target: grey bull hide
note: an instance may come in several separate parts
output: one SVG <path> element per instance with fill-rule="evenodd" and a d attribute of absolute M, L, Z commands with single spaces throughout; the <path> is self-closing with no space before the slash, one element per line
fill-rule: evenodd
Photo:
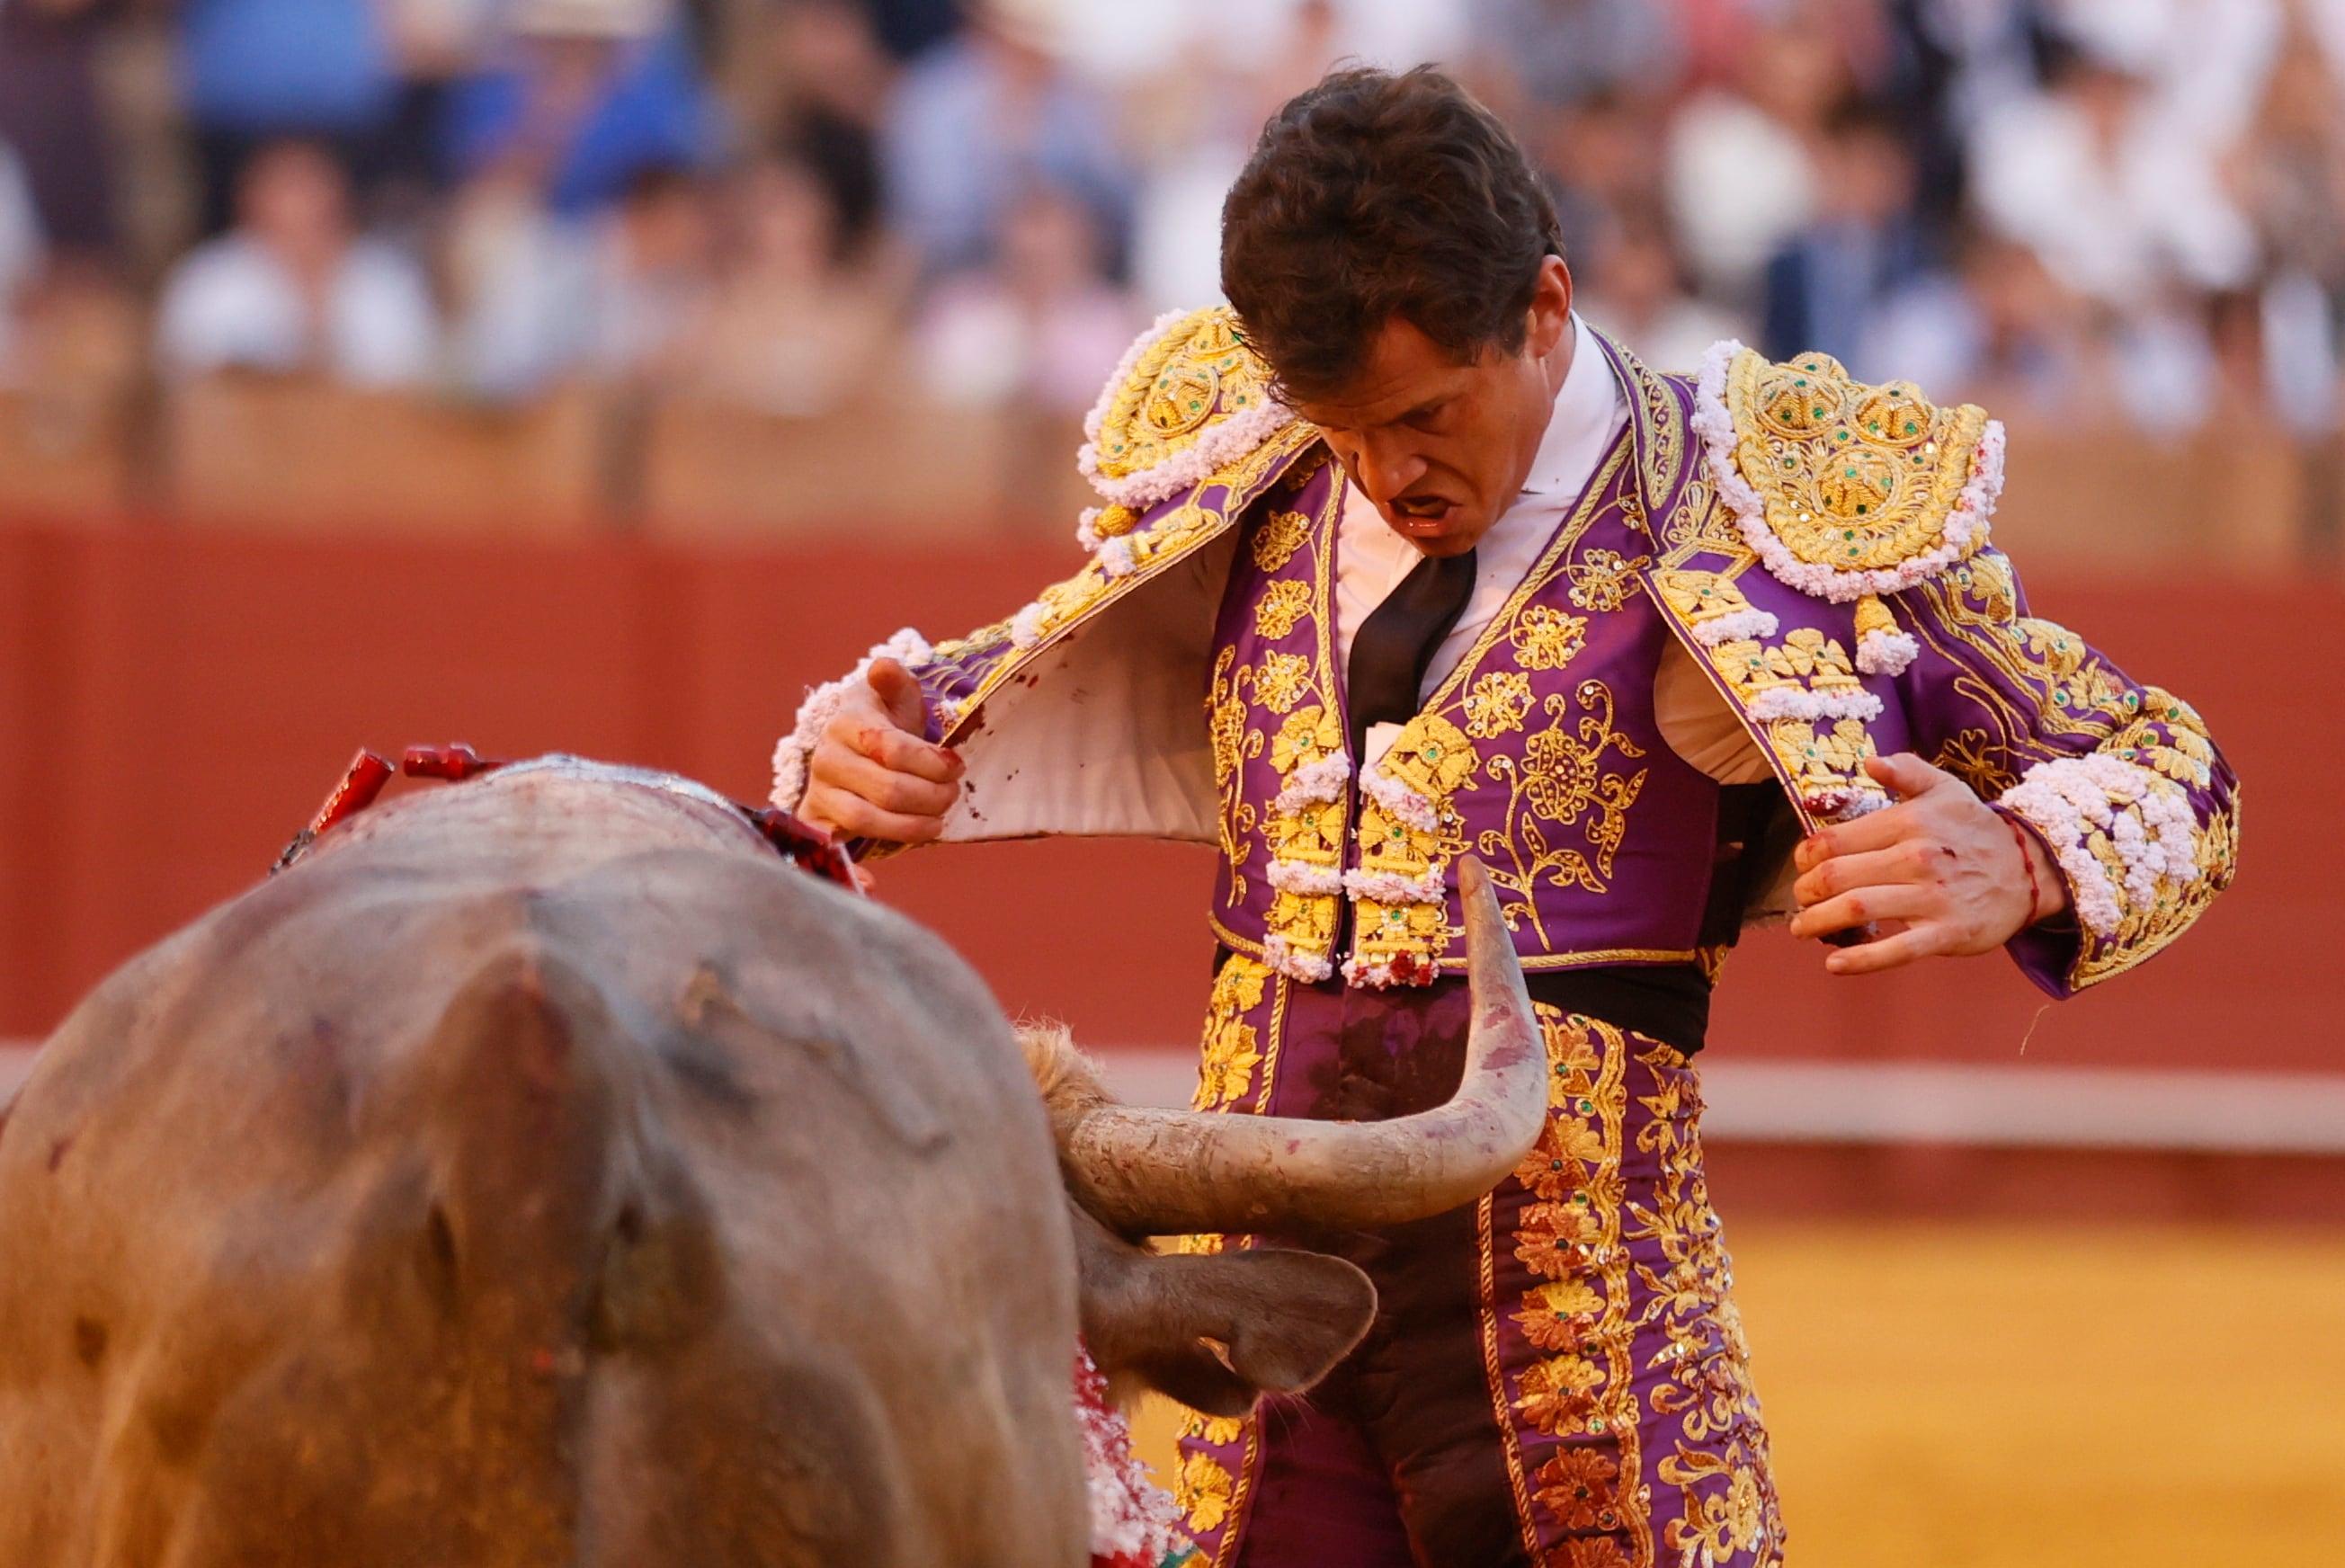
<path fill-rule="evenodd" d="M 65 1023 L 0 1120 L 0 1563 L 11 1568 L 589 1568 L 1081 1564 L 1087 1561 L 1086 1478 L 1069 1391 L 1079 1324 L 1108 1370 L 1223 1411 L 1314 1381 L 1365 1330 L 1374 1293 L 1347 1263 L 1292 1250 L 1161 1259 L 1135 1243 L 1172 1230 L 1379 1224 L 1471 1201 L 1528 1148 L 1545 1109 L 1544 1061 L 1488 890 L 1471 877 L 1477 1034 L 1458 1097 L 1426 1116 L 1365 1127 L 1194 1116 L 1114 1106 L 1061 1044 L 1030 1039 L 1031 1067 L 983 985 L 931 936 L 788 865 L 714 796 L 590 769 L 522 770 L 385 804 L 328 834 L 304 860 L 127 964 Z"/>

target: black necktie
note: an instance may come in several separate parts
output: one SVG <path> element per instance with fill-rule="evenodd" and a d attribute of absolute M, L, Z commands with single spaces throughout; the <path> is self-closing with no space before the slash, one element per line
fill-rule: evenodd
<path fill-rule="evenodd" d="M 1349 735 L 1355 758 L 1365 758 L 1365 735 L 1376 723 L 1406 723 L 1420 710 L 1419 692 L 1434 654 L 1468 602 L 1476 578 L 1476 551 L 1469 550 L 1459 556 L 1424 558 L 1370 614 L 1357 630 L 1350 654 L 1347 692 Z"/>

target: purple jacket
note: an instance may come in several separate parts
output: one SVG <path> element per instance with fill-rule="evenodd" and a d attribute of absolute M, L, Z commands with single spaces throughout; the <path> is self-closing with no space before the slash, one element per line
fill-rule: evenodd
<path fill-rule="evenodd" d="M 1462 968 L 1454 866 L 1470 850 L 1493 867 L 1527 967 L 1690 960 L 1711 871 L 1717 788 L 1661 742 L 1652 713 L 1652 681 L 1668 638 L 1682 643 L 1767 758 L 1808 830 L 1890 804 L 1861 765 L 1868 756 L 1911 751 L 1953 773 L 2044 838 L 2067 883 L 2073 916 L 2015 937 L 2012 954 L 2039 986 L 2064 996 L 2140 962 L 2178 936 L 2231 878 L 2237 843 L 2237 783 L 2188 703 L 2128 678 L 2072 632 L 2030 615 L 2010 563 L 1986 541 L 2002 474 L 2002 428 L 1974 407 L 1936 408 L 1908 384 L 1864 387 L 1821 354 L 1777 366 L 1731 342 L 1716 346 L 1699 378 L 1654 374 L 1599 334 L 1630 411 L 1627 430 L 1509 604 L 1374 769 L 1348 756 L 1330 594 L 1345 480 L 1315 430 L 1281 405 L 1225 309 L 1169 318 L 1134 347 L 1093 414 L 1082 464 L 1109 503 L 1081 520 L 1090 563 L 1004 622 L 934 647 L 909 630 L 878 649 L 914 666 L 929 698 L 929 737 L 959 748 L 970 768 L 948 839 L 1122 832 L 1214 843 L 1225 863 L 1212 917 L 1220 940 L 1300 979 L 1413 985 Z M 813 739 L 836 707 L 843 681 L 813 693 L 776 754 L 776 804 L 796 805 Z"/>

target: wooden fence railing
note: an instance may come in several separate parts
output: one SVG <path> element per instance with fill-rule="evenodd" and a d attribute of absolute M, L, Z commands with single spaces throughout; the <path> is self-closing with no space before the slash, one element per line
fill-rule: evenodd
<path fill-rule="evenodd" d="M 236 375 L 134 398 L 0 391 L 0 512 L 101 520 L 128 509 L 189 527 L 479 538 L 585 537 L 616 531 L 679 539 L 961 538 L 972 531 L 1060 538 L 1087 498 L 1072 464 L 1081 432 L 1072 420 L 1017 410 L 947 408 L 908 398 L 797 420 L 722 405 L 645 402 L 609 389 L 572 387 L 522 409 L 493 409 L 310 381 Z M 2015 432 L 1997 534 L 2030 562 L 2132 573 L 2186 568 L 2276 575 L 2335 555 L 2345 494 L 2338 448 L 2302 446 L 2268 427 L 2228 424 L 2181 440 L 2070 430 Z"/>

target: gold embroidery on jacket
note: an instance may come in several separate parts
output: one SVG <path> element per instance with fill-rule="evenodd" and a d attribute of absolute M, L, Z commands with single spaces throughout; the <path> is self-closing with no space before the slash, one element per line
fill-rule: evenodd
<path fill-rule="evenodd" d="M 1272 582 L 1255 607 L 1255 627 L 1261 635 L 1269 640 L 1283 639 L 1291 633 L 1298 622 L 1312 614 L 1311 584 L 1301 580 L 1284 579 Z"/>
<path fill-rule="evenodd" d="M 1468 692 L 1462 704 L 1467 721 L 1466 733 L 1478 739 L 1492 739 L 1520 729 L 1534 703 L 1528 676 L 1518 671 L 1499 671 L 1482 675 Z"/>
<path fill-rule="evenodd" d="M 1652 580 L 1665 604 L 1689 626 L 1699 626 L 1726 616 L 1751 612 L 1752 607 L 1729 573 L 1670 566 L 1653 572 Z"/>
<path fill-rule="evenodd" d="M 1638 443 L 1641 455 L 1640 492 L 1657 504 L 1666 504 L 1674 492 L 1686 461 L 1687 415 L 1682 400 L 1667 379 L 1629 358 L 1630 375 L 1635 395 L 1628 399 L 1641 438 Z"/>
<path fill-rule="evenodd" d="M 1284 715 L 1293 710 L 1303 695 L 1315 685 L 1311 662 L 1303 655 L 1274 652 L 1267 652 L 1254 678 L 1254 700 L 1272 713 Z"/>
<path fill-rule="evenodd" d="M 1679 504 L 1670 514 L 1664 531 L 1662 562 L 1673 566 L 1685 564 L 1700 554 L 1714 555 L 1737 567 L 1757 563 L 1757 557 L 1743 539 L 1728 510 L 1718 504 L 1714 483 L 1700 474 L 1689 481 Z"/>
<path fill-rule="evenodd" d="M 1010 622 L 1006 619 L 978 629 L 962 637 L 944 639 L 934 645 L 933 657 L 939 661 L 953 661 L 990 652 L 1008 643 L 1010 639 Z"/>
<path fill-rule="evenodd" d="M 1204 1535 L 1222 1525 L 1228 1517 L 1235 1502 L 1235 1486 L 1231 1472 L 1208 1452 L 1193 1449 L 1183 1452 L 1174 1479 L 1173 1496 L 1192 1534 Z M 1207 1431 L 1218 1429 L 1223 1423 L 1206 1416 L 1193 1416 L 1187 1436 L 1207 1439 Z M 1239 1434 L 1233 1431 L 1224 1442 L 1234 1442 Z"/>
<path fill-rule="evenodd" d="M 2204 722 L 2188 703 L 2157 686 L 2143 686 L 2139 693 L 2139 717 L 2114 736 L 2105 749 L 2120 758 L 2150 768 L 2179 783 L 2202 789 L 2209 785 L 2217 755 Z"/>
<path fill-rule="evenodd" d="M 1943 742 L 1932 764 L 1963 780 L 1983 800 L 1992 801 L 2017 783 L 2017 775 L 1997 761 L 1985 729 L 1968 726 Z"/>
<path fill-rule="evenodd" d="M 1720 643 L 1710 651 L 1712 662 L 1747 703 L 1762 693 L 1785 687 L 1801 687 L 1817 693 L 1847 694 L 1861 687 L 1853 661 L 1839 641 L 1816 629 L 1804 627 L 1792 630 L 1780 642 L 1770 645 L 1754 639 L 1740 639 Z"/>
<path fill-rule="evenodd" d="M 1343 751 L 1344 738 L 1336 701 L 1329 606 L 1332 563 L 1329 544 L 1344 500 L 1345 485 L 1331 484 L 1317 519 L 1274 506 L 1255 531 L 1251 546 L 1257 564 L 1272 559 L 1283 569 L 1305 547 L 1314 552 L 1310 579 L 1283 579 L 1267 585 L 1254 608 L 1254 630 L 1267 639 L 1288 637 L 1305 622 L 1313 622 L 1315 634 L 1312 654 L 1266 649 L 1258 665 L 1236 664 L 1233 646 L 1217 652 L 1210 704 L 1217 771 L 1222 785 L 1221 836 L 1231 871 L 1228 907 L 1240 907 L 1249 893 L 1244 873 L 1259 829 L 1272 861 L 1306 865 L 1332 877 L 1340 869 L 1349 804 L 1348 791 L 1338 790 L 1331 800 L 1304 802 L 1284 811 L 1248 800 L 1243 763 L 1261 757 L 1265 748 L 1284 786 L 1296 773 Z M 1279 887 L 1264 917 L 1264 934 L 1308 961 L 1329 957 L 1338 924 L 1340 894 Z M 1281 481 L 1285 495 L 1297 489 L 1290 476 Z M 1233 760 L 1227 775 L 1219 771 L 1224 753 Z"/>
<path fill-rule="evenodd" d="M 1936 615 L 1915 618 L 1924 641 L 1937 645 L 1941 635 L 1952 637 L 2029 698 L 2031 705 L 2017 731 L 2029 737 L 2084 736 L 2101 741 L 2138 710 L 2136 696 L 2076 633 L 2052 621 L 2019 615 L 2016 582 L 2008 562 L 1997 551 L 1985 550 L 1917 590 Z M 2066 754 L 2055 747 L 2040 755 Z"/>
<path fill-rule="evenodd" d="M 1566 561 L 1564 569 L 1571 583 L 1567 595 L 1574 606 L 1596 613 L 1609 613 L 1619 610 L 1641 585 L 1638 573 L 1650 564 L 1650 556 L 1625 557 L 1616 551 L 1593 548 Z"/>
<path fill-rule="evenodd" d="M 1508 754 L 1493 756 L 1485 766 L 1487 776 L 1509 791 L 1503 826 L 1482 832 L 1476 847 L 1489 864 L 1493 883 L 1520 902 L 1501 904 L 1512 929 L 1527 916 L 1544 946 L 1551 946 L 1539 914 L 1537 884 L 1606 893 L 1616 853 L 1627 832 L 1627 813 L 1639 795 L 1649 770 L 1607 771 L 1603 764 L 1608 752 L 1629 761 L 1644 757 L 1644 750 L 1614 729 L 1614 695 L 1602 682 L 1590 680 L 1577 688 L 1578 723 L 1566 728 L 1575 703 L 1560 693 L 1549 695 L 1543 705 L 1551 723 L 1527 740 L 1520 763 Z M 1578 845 L 1549 835 L 1549 829 L 1579 829 Z"/>
<path fill-rule="evenodd" d="M 1480 761 L 1476 747 L 1462 730 L 1437 713 L 1427 710 L 1410 721 L 1390 744 L 1378 765 L 1379 772 L 1423 797 L 1433 808 L 1436 824 L 1431 830 L 1410 824 L 1389 812 L 1370 792 L 1363 794 L 1358 828 L 1361 872 L 1427 883 L 1445 876 L 1448 864 L 1465 846 L 1455 832 L 1460 822 L 1452 797 L 1472 779 Z M 1432 964 L 1450 944 L 1446 901 L 1386 901 L 1364 895 L 1356 898 L 1353 956 L 1369 965 L 1404 957 Z"/>
<path fill-rule="evenodd" d="M 1777 720 L 1764 726 L 1767 741 L 1782 766 L 1792 774 L 1794 789 L 1802 800 L 1828 799 L 1832 792 L 1849 789 L 1851 780 L 1869 778 L 1862 772 L 1863 762 L 1878 754 L 1872 737 L 1859 720 L 1845 718 L 1832 722 L 1830 730 L 1820 730 L 1816 724 L 1799 720 Z"/>
<path fill-rule="evenodd" d="M 1253 541 L 1251 550 L 1255 565 L 1266 574 L 1283 569 L 1309 535 L 1312 524 L 1308 516 L 1292 511 L 1273 511 Z"/>
<path fill-rule="evenodd" d="M 1530 605 L 1517 617 L 1508 635 L 1518 662 L 1527 670 L 1543 671 L 1564 668 L 1584 645 L 1587 622 L 1585 618 L 1570 615 L 1548 605 Z"/>
<path fill-rule="evenodd" d="M 1230 905 L 1241 904 L 1246 891 L 1245 868 L 1251 859 L 1258 810 L 1245 796 L 1243 764 L 1260 754 L 1262 735 L 1247 728 L 1248 707 L 1241 693 L 1241 682 L 1232 669 L 1237 650 L 1224 647 L 1216 654 L 1209 693 L 1208 730 L 1217 786 L 1223 798 L 1218 822 L 1222 849 L 1231 877 Z"/>

